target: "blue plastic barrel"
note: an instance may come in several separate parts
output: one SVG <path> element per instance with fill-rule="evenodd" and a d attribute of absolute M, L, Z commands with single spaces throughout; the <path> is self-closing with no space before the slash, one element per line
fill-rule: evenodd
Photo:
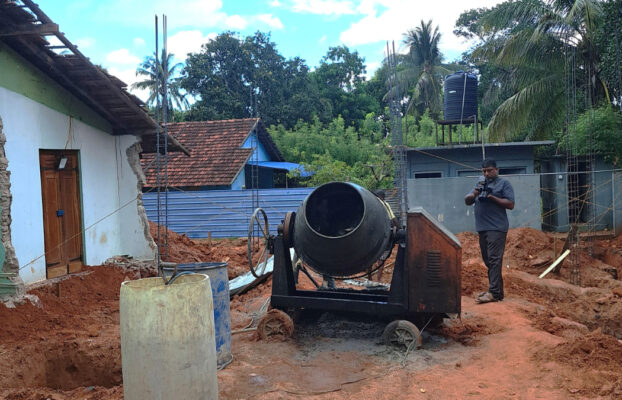
<path fill-rule="evenodd" d="M 178 272 L 192 272 L 209 276 L 211 285 L 214 309 L 214 317 L 215 337 L 217 356 L 217 363 L 218 369 L 222 369 L 232 361 L 231 346 L 231 329 L 230 308 L 229 283 L 226 262 L 205 262 L 201 263 L 178 264 L 177 269 Z M 174 267 L 163 267 L 164 275 L 168 277 L 173 273 Z"/>

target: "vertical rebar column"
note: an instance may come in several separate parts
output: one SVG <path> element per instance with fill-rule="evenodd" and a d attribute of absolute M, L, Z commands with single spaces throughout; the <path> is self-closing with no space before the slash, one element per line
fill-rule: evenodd
<path fill-rule="evenodd" d="M 259 208 L 259 165 L 258 167 L 259 159 L 259 140 L 258 136 L 259 134 L 258 129 L 254 129 L 251 135 L 251 150 L 252 152 L 250 166 L 251 180 L 250 178 L 251 186 L 251 213 L 253 213 L 255 209 Z M 251 118 L 258 118 L 257 103 L 257 94 L 251 85 L 250 104 L 250 114 Z M 253 99 L 253 93 L 254 95 L 254 102 Z"/>
<path fill-rule="evenodd" d="M 394 41 L 391 48 L 387 41 L 387 60 L 389 71 L 389 81 L 390 87 L 389 106 L 391 114 L 391 139 L 393 150 L 395 174 L 395 185 L 398 189 L 399 203 L 398 215 L 402 226 L 406 224 L 407 201 L 406 174 L 406 165 L 403 133 L 402 129 L 400 95 L 399 81 L 397 75 L 397 64 Z"/>
<path fill-rule="evenodd" d="M 160 169 L 160 128 L 159 113 L 160 105 L 158 75 L 159 68 L 158 27 L 158 16 L 155 14 L 155 57 L 154 61 L 155 65 L 155 78 L 154 87 L 156 98 L 155 118 L 156 122 L 156 178 L 157 200 L 157 216 L 156 220 L 157 228 L 157 254 L 156 252 L 158 270 L 161 276 L 163 276 L 161 268 L 161 237 L 160 233 L 161 215 L 161 192 Z"/>
<path fill-rule="evenodd" d="M 167 261 L 169 257 L 168 228 L 168 191 L 169 187 L 168 176 L 168 122 L 167 117 L 168 105 L 167 91 L 168 71 L 169 67 L 168 63 L 167 40 L 167 16 L 163 14 L 163 63 L 161 63 L 162 72 L 162 119 L 164 130 L 164 183 L 165 187 L 164 196 L 164 216 L 165 220 L 164 225 L 164 235 L 165 257 Z"/>
<path fill-rule="evenodd" d="M 580 252 L 581 252 L 579 240 L 580 236 L 579 227 L 579 223 L 581 208 L 579 189 L 578 159 L 577 154 L 576 143 L 578 139 L 576 128 L 576 94 L 575 57 L 576 53 L 573 47 L 570 55 L 567 54 L 566 61 L 567 68 L 566 71 L 567 117 L 567 157 L 566 157 L 568 177 L 567 186 L 569 227 L 568 242 L 567 248 L 571 250 L 570 257 L 570 283 L 580 286 Z"/>

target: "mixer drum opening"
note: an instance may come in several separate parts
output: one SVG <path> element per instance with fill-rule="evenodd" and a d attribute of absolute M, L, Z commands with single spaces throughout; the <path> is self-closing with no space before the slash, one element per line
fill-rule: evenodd
<path fill-rule="evenodd" d="M 374 194 L 358 185 L 347 182 L 331 182 L 317 188 L 309 195 L 298 209 L 294 223 L 293 244 L 297 254 L 306 264 L 318 273 L 339 277 L 349 276 L 364 271 L 375 262 L 391 244 L 391 221 L 385 208 Z"/>
<path fill-rule="evenodd" d="M 309 196 L 306 205 L 306 218 L 310 228 L 321 235 L 335 238 L 347 235 L 356 229 L 360 224 L 364 216 L 365 210 L 365 206 L 362 198 L 358 191 L 350 185 L 345 185 L 341 183 L 330 183 L 320 187 Z"/>

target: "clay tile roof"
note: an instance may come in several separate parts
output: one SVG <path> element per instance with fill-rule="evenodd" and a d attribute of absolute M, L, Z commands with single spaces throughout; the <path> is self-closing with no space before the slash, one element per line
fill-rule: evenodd
<path fill-rule="evenodd" d="M 190 158 L 180 153 L 169 154 L 168 169 L 168 183 L 170 187 L 197 187 L 231 185 L 252 154 L 252 148 L 241 148 L 247 138 L 254 129 L 257 133 L 260 141 L 268 153 L 271 159 L 275 161 L 284 161 L 283 157 L 269 135 L 260 119 L 255 118 L 214 121 L 203 121 L 174 123 L 168 124 L 168 133 L 190 151 Z M 154 159 L 155 154 L 144 154 L 141 160 L 146 177 L 146 187 L 156 187 L 156 171 Z"/>

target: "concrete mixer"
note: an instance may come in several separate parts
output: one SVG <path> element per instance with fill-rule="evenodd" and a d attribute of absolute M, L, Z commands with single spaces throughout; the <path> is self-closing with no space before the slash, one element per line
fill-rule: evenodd
<path fill-rule="evenodd" d="M 365 314 L 388 321 L 382 337 L 387 344 L 421 347 L 421 333 L 418 327 L 451 315 L 459 315 L 461 308 L 461 248 L 459 240 L 441 224 L 421 208 L 408 209 L 405 228 L 394 229 L 384 206 L 374 194 L 355 184 L 343 182 L 331 182 L 317 188 L 307 196 L 296 212 L 287 213 L 277 229 L 277 235 L 267 235 L 267 249 L 274 255 L 272 293 L 270 303 L 272 309 L 258 323 L 259 336 L 290 335 L 293 331 L 293 322 L 290 317 L 301 310 L 318 310 Z M 316 284 L 316 290 L 304 290 L 297 288 L 297 278 L 290 254 L 292 246 L 305 265 L 324 277 L 345 278 L 364 273 L 397 246 L 396 259 L 389 288 L 380 286 L 359 290 L 348 288 L 326 288 Z M 303 271 L 315 283 L 313 278 L 303 267 Z"/>

